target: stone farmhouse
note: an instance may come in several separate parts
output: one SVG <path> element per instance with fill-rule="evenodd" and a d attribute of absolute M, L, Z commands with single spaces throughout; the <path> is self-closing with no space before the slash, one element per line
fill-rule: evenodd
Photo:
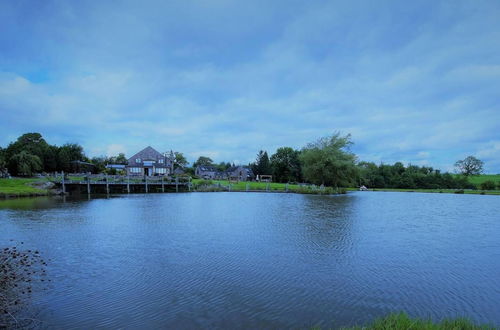
<path fill-rule="evenodd" d="M 128 159 L 128 164 L 125 168 L 128 175 L 135 176 L 145 176 L 168 175 L 173 172 L 173 155 L 172 151 L 168 157 L 167 154 L 163 154 L 149 146 L 144 149 L 140 151 Z"/>
<path fill-rule="evenodd" d="M 255 177 L 252 170 L 250 168 L 243 166 L 233 166 L 225 171 L 221 171 L 214 166 L 210 165 L 201 165 L 196 167 L 195 171 L 195 175 L 201 178 L 209 180 L 216 179 L 228 179 L 240 181 L 252 181 Z"/>

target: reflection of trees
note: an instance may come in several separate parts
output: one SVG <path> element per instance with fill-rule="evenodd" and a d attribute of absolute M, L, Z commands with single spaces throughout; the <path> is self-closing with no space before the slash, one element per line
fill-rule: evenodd
<path fill-rule="evenodd" d="M 302 226 L 304 231 L 303 244 L 307 245 L 312 248 L 318 249 L 337 250 L 341 251 L 349 247 L 352 239 L 351 234 L 352 217 L 351 219 L 354 196 L 315 196 L 305 195 L 303 201 L 303 210 L 297 220 L 297 225 Z"/>

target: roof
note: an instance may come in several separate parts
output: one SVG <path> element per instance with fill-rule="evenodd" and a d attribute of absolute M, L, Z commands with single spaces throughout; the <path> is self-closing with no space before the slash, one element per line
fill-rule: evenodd
<path fill-rule="evenodd" d="M 219 171 L 215 166 L 209 165 L 200 165 L 197 167 L 200 171 L 204 171 L 215 172 Z"/>
<path fill-rule="evenodd" d="M 148 146 L 131 157 L 130 156 L 129 161 L 135 161 L 136 158 L 140 158 L 143 160 L 155 160 L 163 156 L 162 154 L 150 146 Z"/>
<path fill-rule="evenodd" d="M 127 166 L 123 164 L 108 164 L 104 167 L 108 168 L 123 169 Z"/>

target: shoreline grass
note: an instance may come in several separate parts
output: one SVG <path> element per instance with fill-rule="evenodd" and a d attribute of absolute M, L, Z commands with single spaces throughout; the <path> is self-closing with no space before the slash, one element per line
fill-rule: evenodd
<path fill-rule="evenodd" d="M 478 325 L 466 318 L 445 319 L 439 322 L 434 322 L 429 319 L 412 318 L 405 313 L 394 313 L 385 317 L 379 318 L 375 320 L 367 326 L 358 326 L 342 328 L 340 329 L 349 330 L 394 330 L 401 329 L 424 330 L 478 330 L 495 329 L 495 327 L 488 325 Z"/>
<path fill-rule="evenodd" d="M 12 178 L 8 179 L 2 178 L 0 180 L 0 198 L 23 197 L 43 196 L 51 194 L 48 189 L 42 189 L 31 186 L 35 183 L 43 182 L 43 179 L 33 178 Z"/>

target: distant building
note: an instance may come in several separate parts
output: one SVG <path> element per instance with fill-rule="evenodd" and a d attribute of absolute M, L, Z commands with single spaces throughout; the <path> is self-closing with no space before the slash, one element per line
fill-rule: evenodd
<path fill-rule="evenodd" d="M 206 179 L 221 179 L 222 177 L 222 172 L 218 170 L 215 166 L 209 165 L 200 165 L 196 167 L 195 171 L 195 175 L 201 178 Z"/>
<path fill-rule="evenodd" d="M 128 165 L 125 166 L 128 175 L 152 176 L 155 175 L 169 175 L 171 172 L 173 161 L 172 157 L 168 157 L 166 154 L 162 154 L 153 148 L 148 146 L 128 159 Z"/>
<path fill-rule="evenodd" d="M 224 175 L 227 179 L 241 181 L 250 181 L 254 180 L 255 176 L 253 172 L 249 167 L 241 166 L 233 166 L 231 167 L 225 171 L 225 175 Z"/>

